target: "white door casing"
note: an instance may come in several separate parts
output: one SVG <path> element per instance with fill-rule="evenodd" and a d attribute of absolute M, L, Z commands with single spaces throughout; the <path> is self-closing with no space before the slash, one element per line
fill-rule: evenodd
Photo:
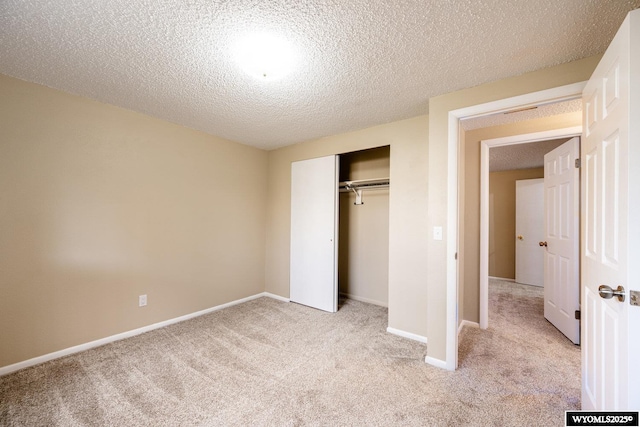
<path fill-rule="evenodd" d="M 579 137 L 575 137 L 548 153 L 544 157 L 544 238 L 542 242 L 545 246 L 540 248 L 544 253 L 544 316 L 569 339 L 576 344 L 580 344 L 580 324 L 574 313 L 579 309 L 580 292 L 579 275 L 579 225 L 580 221 L 579 194 L 579 170 L 576 166 L 576 161 L 579 157 L 580 147 Z"/>
<path fill-rule="evenodd" d="M 489 243 L 489 205 L 490 201 L 489 192 L 489 156 L 490 148 L 509 145 L 535 142 L 581 135 L 583 126 L 557 129 L 527 134 L 523 134 L 481 141 L 480 178 L 480 294 L 480 329 L 487 329 L 489 324 L 488 313 Z M 581 84 L 555 89 L 580 94 L 585 84 Z M 538 95 L 538 102 L 556 98 L 548 97 L 544 92 Z"/>
<path fill-rule="evenodd" d="M 516 263 L 515 270 L 515 281 L 519 283 L 542 287 L 544 283 L 544 254 L 538 243 L 544 236 L 544 178 L 539 179 L 516 180 L 516 221 L 515 254 Z"/>
<path fill-rule="evenodd" d="M 338 188 L 339 160 L 338 156 L 333 155 L 314 159 L 293 162 L 291 169 L 291 226 L 290 267 L 290 301 L 330 312 L 337 312 L 337 292 L 338 280 L 337 276 L 338 202 Z"/>
<path fill-rule="evenodd" d="M 636 256 L 640 251 L 638 218 L 640 214 L 640 201 L 637 192 L 639 179 L 640 139 L 640 9 L 628 15 L 583 91 L 583 116 L 584 126 L 582 148 L 582 208 L 583 216 L 582 231 L 583 243 L 582 278 L 582 408 L 586 410 L 638 410 L 640 406 L 640 347 L 637 330 L 631 330 L 631 326 L 640 327 L 640 307 L 629 306 L 629 288 L 639 289 L 640 265 Z M 623 303 L 616 298 L 604 299 L 598 293 L 599 285 L 607 285 L 614 289 L 621 285 L 626 291 Z"/>

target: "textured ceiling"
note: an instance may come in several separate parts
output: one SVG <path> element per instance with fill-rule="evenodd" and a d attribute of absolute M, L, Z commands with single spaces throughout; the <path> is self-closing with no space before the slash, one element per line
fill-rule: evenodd
<path fill-rule="evenodd" d="M 538 168 L 544 166 L 544 155 L 562 144 L 572 138 L 563 138 L 554 140 L 542 141 L 522 144 L 518 144 L 498 147 L 494 147 L 489 150 L 489 166 L 490 172 L 495 172 L 520 169 Z"/>
<path fill-rule="evenodd" d="M 544 155 L 568 140 L 569 138 L 560 139 L 490 148 L 490 172 L 494 172 L 542 167 L 544 166 Z M 551 117 L 562 114 L 582 111 L 582 99 L 577 99 L 543 105 L 530 109 L 506 113 L 499 113 L 465 120 L 461 120 L 461 128 L 465 131 L 494 126 L 513 123 L 540 118 Z"/>
<path fill-rule="evenodd" d="M 242 143 L 268 149 L 427 113 L 429 97 L 602 53 L 629 10 L 640 7 L 640 0 L 392 0 L 232 0 L 1 0 L 0 5 L 0 73 L 125 107 Z M 260 81 L 242 72 L 234 62 L 233 46 L 239 39 L 254 31 L 271 33 L 286 38 L 295 49 L 297 66 L 281 81 Z"/>

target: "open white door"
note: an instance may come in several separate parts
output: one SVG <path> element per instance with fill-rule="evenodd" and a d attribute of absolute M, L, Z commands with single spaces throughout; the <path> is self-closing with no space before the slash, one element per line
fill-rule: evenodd
<path fill-rule="evenodd" d="M 638 192 L 640 177 L 640 9 L 628 15 L 583 91 L 583 110 L 584 126 L 582 148 L 583 167 L 582 174 L 583 189 L 582 198 L 584 252 L 582 262 L 582 408 L 586 410 L 640 410 L 640 341 L 637 329 L 640 325 L 640 307 L 630 305 L 630 288 L 639 289 L 640 267 L 640 196 Z"/>
<path fill-rule="evenodd" d="M 538 243 L 544 236 L 544 179 L 539 179 L 516 180 L 516 258 L 515 279 L 518 283 L 543 287 L 544 283 L 544 254 Z"/>
<path fill-rule="evenodd" d="M 544 316 L 569 339 L 577 345 L 580 341 L 580 325 L 575 313 L 579 308 L 580 287 L 579 282 L 579 171 L 576 164 L 580 150 L 580 139 L 575 137 L 548 153 L 544 157 L 544 240 L 539 243 L 544 253 Z"/>
<path fill-rule="evenodd" d="M 290 301 L 331 312 L 337 312 L 337 281 L 338 193 L 339 157 L 333 155 L 325 157 L 295 162 L 292 163 L 291 174 L 291 226 L 290 273 Z"/>

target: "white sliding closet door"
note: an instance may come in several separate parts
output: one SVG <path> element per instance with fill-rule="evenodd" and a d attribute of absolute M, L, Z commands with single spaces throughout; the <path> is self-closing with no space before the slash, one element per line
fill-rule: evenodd
<path fill-rule="evenodd" d="M 330 312 L 337 312 L 337 281 L 338 191 L 339 157 L 333 155 L 325 157 L 296 162 L 292 162 L 291 177 L 291 237 L 290 270 L 290 301 Z"/>

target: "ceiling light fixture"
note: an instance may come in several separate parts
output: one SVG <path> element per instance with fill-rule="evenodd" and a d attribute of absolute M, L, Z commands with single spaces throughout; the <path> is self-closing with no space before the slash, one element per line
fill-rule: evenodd
<path fill-rule="evenodd" d="M 295 64 L 294 51 L 290 43 L 284 39 L 267 33 L 255 33 L 246 36 L 238 41 L 234 47 L 234 56 L 240 67 L 248 74 L 260 80 L 267 81 L 277 80 L 285 76 L 291 72 Z"/>

